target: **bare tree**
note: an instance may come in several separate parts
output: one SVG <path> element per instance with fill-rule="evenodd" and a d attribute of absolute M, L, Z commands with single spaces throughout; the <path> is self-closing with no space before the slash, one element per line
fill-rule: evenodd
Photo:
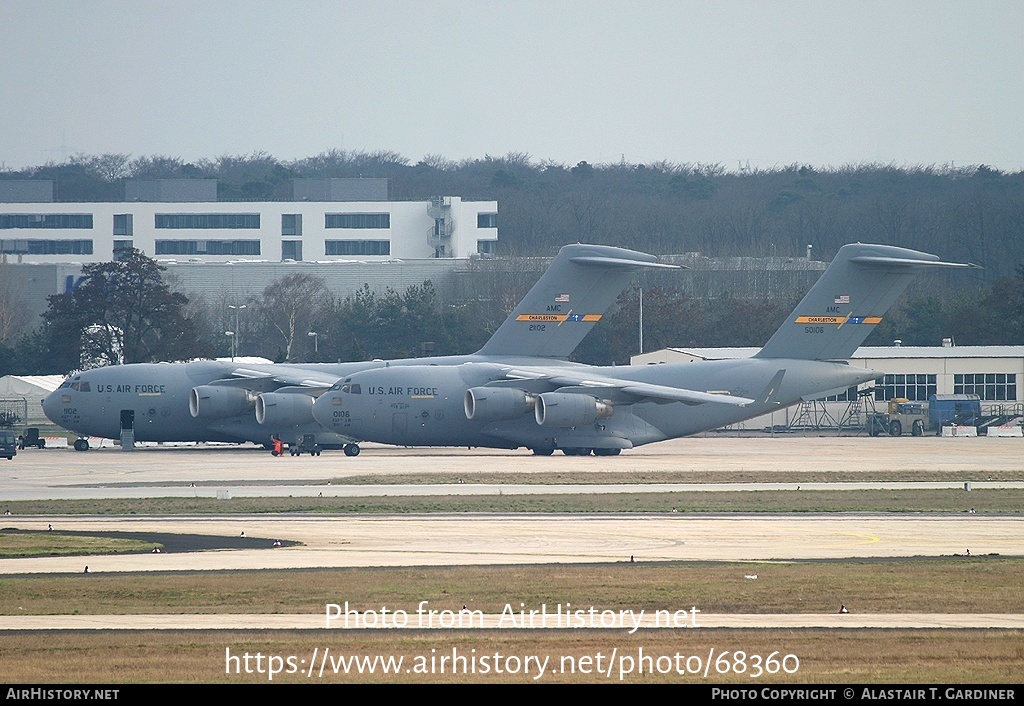
<path fill-rule="evenodd" d="M 253 302 L 254 308 L 259 318 L 259 328 L 266 332 L 267 336 L 279 344 L 283 362 L 293 361 L 297 340 L 305 340 L 316 316 L 329 302 L 330 296 L 323 279 L 302 273 L 293 273 L 273 282 L 264 290 L 262 298 Z"/>

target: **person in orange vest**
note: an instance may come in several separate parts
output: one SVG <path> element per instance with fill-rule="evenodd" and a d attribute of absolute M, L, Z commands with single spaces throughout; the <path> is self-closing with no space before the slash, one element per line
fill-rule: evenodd
<path fill-rule="evenodd" d="M 273 448 L 273 455 L 279 457 L 283 455 L 283 442 L 275 434 L 272 438 Z"/>

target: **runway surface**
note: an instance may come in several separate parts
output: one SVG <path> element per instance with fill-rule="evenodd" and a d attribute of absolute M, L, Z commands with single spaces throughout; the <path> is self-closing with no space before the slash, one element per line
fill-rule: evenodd
<path fill-rule="evenodd" d="M 263 496 L 646 492 L 796 489 L 797 483 L 632 484 L 588 484 L 588 476 L 596 472 L 718 471 L 748 480 L 752 474 L 787 471 L 809 474 L 887 472 L 946 471 L 958 480 L 938 482 L 803 482 L 802 489 L 826 489 L 964 487 L 1021 487 L 1022 481 L 985 481 L 989 474 L 1024 469 L 1024 444 L 1019 439 L 957 438 L 780 437 L 734 438 L 718 435 L 676 440 L 630 450 L 617 457 L 535 457 L 528 452 L 473 449 L 409 449 L 368 445 L 358 458 L 328 451 L 322 457 L 274 457 L 263 450 L 228 448 L 151 448 L 128 452 L 106 448 L 83 453 L 66 450 L 28 450 L 0 468 L 0 501 L 33 498 L 214 497 L 219 490 L 235 497 Z M 87 563 L 92 571 L 146 571 L 466 564 L 495 564 L 623 561 L 632 555 L 643 560 L 723 560 L 746 561 L 952 555 L 962 553 L 1024 555 L 1024 519 L 1015 516 L 827 515 L 587 515 L 314 516 L 286 515 L 163 517 L 116 516 L 4 517 L 2 527 L 41 529 L 52 523 L 64 530 L 159 532 L 261 537 L 265 545 L 277 538 L 302 542 L 300 547 L 237 549 L 202 553 L 0 560 L 0 573 L 81 572 Z M 498 485 L 472 482 L 481 473 L 562 472 L 570 482 L 554 485 Z M 447 484 L 326 485 L 329 479 L 371 475 L 385 477 L 411 473 L 444 474 Z"/>
<path fill-rule="evenodd" d="M 413 473 L 454 475 L 468 481 L 481 472 L 549 473 L 560 472 L 572 474 L 572 482 L 585 483 L 587 474 L 597 472 L 637 473 L 682 472 L 766 473 L 775 472 L 816 473 L 908 472 L 932 471 L 962 474 L 964 480 L 983 481 L 988 473 L 1024 471 L 1024 440 L 1012 438 L 869 437 L 803 437 L 785 434 L 775 437 L 735 437 L 715 435 L 672 440 L 626 451 L 615 457 L 534 456 L 528 451 L 450 448 L 409 449 L 366 444 L 361 455 L 352 459 L 337 451 L 326 451 L 321 457 L 272 457 L 269 452 L 250 447 L 151 447 L 128 453 L 109 447 L 83 453 L 60 449 L 25 449 L 13 461 L 0 464 L 0 501 L 15 489 L 154 485 L 176 487 L 215 482 L 224 485 L 314 485 L 331 479 L 358 476 L 384 476 Z"/>
<path fill-rule="evenodd" d="M 323 614 L 197 614 L 179 615 L 156 614 L 152 615 L 88 615 L 0 616 L 0 630 L 302 630 L 359 631 L 392 628 L 344 628 L 341 620 L 334 620 L 329 627 Z M 722 615 L 701 613 L 692 627 L 707 629 L 715 628 L 866 629 L 905 629 L 920 628 L 943 629 L 1024 629 L 1024 615 L 1002 614 L 916 614 L 912 613 L 855 615 L 850 614 L 738 614 Z M 508 616 L 489 614 L 479 619 L 466 617 L 459 629 L 512 629 Z M 450 626 L 439 622 L 421 627 L 414 612 L 409 617 L 409 629 L 448 630 Z M 647 615 L 638 623 L 641 630 L 671 629 L 669 625 L 658 623 L 654 616 Z M 536 628 L 573 630 L 579 628 L 560 626 L 550 615 L 545 625 L 536 622 Z M 586 629 L 623 630 L 620 623 Z"/>
<path fill-rule="evenodd" d="M 0 560 L 0 574 L 80 573 L 160 571 L 283 569 L 337 567 L 478 565 L 693 560 L 746 562 L 887 557 L 936 557 L 971 554 L 1024 555 L 1024 519 L 1016 516 L 848 514 L 838 515 L 458 515 L 407 516 L 343 515 L 105 516 L 3 517 L 2 527 L 68 530 L 187 533 L 239 538 L 243 531 L 251 548 L 199 552 L 77 557 L 48 557 Z M 214 496 L 219 489 L 236 496 L 358 495 L 613 492 L 707 492 L 742 489 L 794 489 L 795 483 L 638 484 L 588 485 L 588 473 L 603 472 L 712 471 L 748 475 L 786 471 L 809 474 L 938 471 L 953 474 L 956 480 L 937 483 L 877 482 L 800 482 L 805 489 L 936 487 L 1021 487 L 1021 480 L 985 480 L 990 473 L 1020 472 L 1024 466 L 1024 445 L 1018 439 L 956 438 L 881 439 L 820 437 L 733 438 L 712 436 L 672 441 L 626 452 L 618 457 L 534 457 L 527 452 L 453 449 L 406 449 L 367 446 L 357 459 L 329 452 L 320 457 L 276 458 L 257 450 L 176 448 L 145 449 L 130 453 L 112 449 L 88 451 L 28 450 L 0 468 L 0 502 L 19 499 Z M 2 617 L 0 629 L 86 629 L 93 627 L 211 628 L 227 625 L 295 627 L 323 616 L 155 616 L 147 621 L 96 616 Z M 1023 616 L 918 616 L 718 616 L 722 627 L 1024 627 Z M 474 483 L 475 474 L 563 472 L 574 482 L 555 485 L 500 486 Z M 328 479 L 372 475 L 384 477 L 409 473 L 442 474 L 449 482 L 423 485 L 327 485 Z M 272 548 L 273 538 L 301 542 L 301 546 Z"/>
<path fill-rule="evenodd" d="M 0 559 L 0 574 L 57 573 L 105 572 L 321 568 L 340 567 L 624 562 L 632 556 L 639 561 L 705 560 L 716 561 L 757 561 L 885 557 L 950 556 L 970 551 L 974 554 L 1024 555 L 1024 521 L 1013 517 L 843 515 L 804 516 L 568 515 L 290 516 L 271 515 L 231 516 L 6 518 L 5 526 L 43 531 L 51 521 L 56 529 L 84 531 L 174 532 L 238 537 L 243 533 L 254 548 L 199 552 L 76 557 Z M 302 546 L 272 548 L 274 538 L 302 542 Z"/>

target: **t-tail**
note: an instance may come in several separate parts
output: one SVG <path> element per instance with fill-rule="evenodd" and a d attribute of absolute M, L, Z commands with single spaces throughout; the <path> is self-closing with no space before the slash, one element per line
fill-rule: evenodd
<path fill-rule="evenodd" d="M 848 244 L 841 248 L 830 265 L 788 318 L 755 357 L 813 360 L 841 360 L 850 358 L 914 278 L 926 268 L 935 267 L 971 268 L 978 265 L 944 262 L 935 255 L 891 246 L 867 244 Z"/>
<path fill-rule="evenodd" d="M 511 314 L 478 353 L 483 355 L 567 358 L 604 314 L 640 268 L 679 268 L 679 266 L 658 263 L 654 256 L 635 251 L 607 246 L 576 244 L 562 247 L 548 269 Z"/>

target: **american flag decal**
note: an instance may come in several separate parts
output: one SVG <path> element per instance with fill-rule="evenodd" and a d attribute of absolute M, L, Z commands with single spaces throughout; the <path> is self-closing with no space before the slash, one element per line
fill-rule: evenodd
<path fill-rule="evenodd" d="M 560 303 L 568 303 L 570 300 L 570 295 L 567 293 L 561 294 L 555 297 L 554 301 Z"/>
<path fill-rule="evenodd" d="M 835 297 L 834 302 L 836 304 L 850 304 L 850 299 L 849 295 L 840 295 Z"/>

